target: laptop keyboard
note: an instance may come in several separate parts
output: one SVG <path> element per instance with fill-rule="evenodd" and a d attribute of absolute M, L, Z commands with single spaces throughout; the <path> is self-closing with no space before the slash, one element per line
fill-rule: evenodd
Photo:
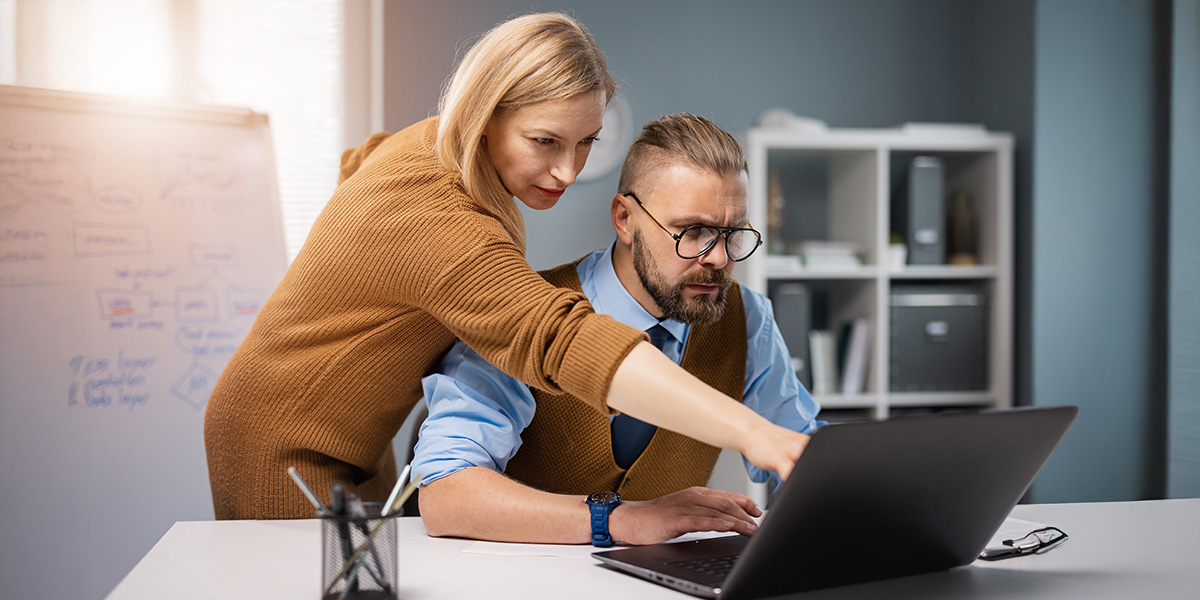
<path fill-rule="evenodd" d="M 706 575 L 718 579 L 723 579 L 730 571 L 740 555 L 736 554 L 733 555 L 701 558 L 670 562 L 671 566 L 679 567 Z"/>

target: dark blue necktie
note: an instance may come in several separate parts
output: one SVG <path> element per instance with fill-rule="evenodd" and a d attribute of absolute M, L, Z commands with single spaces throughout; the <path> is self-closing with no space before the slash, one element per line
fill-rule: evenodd
<path fill-rule="evenodd" d="M 637 459 L 645 449 L 656 430 L 655 426 L 622 413 L 613 418 L 611 425 L 612 443 L 615 462 L 622 469 L 628 469 Z M 671 334 L 663 327 L 657 324 L 646 331 L 650 336 L 651 343 L 661 350 L 666 342 L 671 339 Z"/>

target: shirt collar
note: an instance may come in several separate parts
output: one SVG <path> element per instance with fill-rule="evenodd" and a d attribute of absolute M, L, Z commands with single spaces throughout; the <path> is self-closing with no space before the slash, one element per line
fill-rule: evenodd
<path fill-rule="evenodd" d="M 685 342 L 689 328 L 688 324 L 672 319 L 660 321 L 647 312 L 630 294 L 617 277 L 612 259 L 615 242 L 608 249 L 597 253 L 580 265 L 580 278 L 584 293 L 592 303 L 597 312 L 611 315 L 618 321 L 644 331 L 660 323 L 681 345 Z M 590 267 L 590 278 L 586 277 L 588 268 Z M 583 283 L 590 279 L 591 285 Z"/>

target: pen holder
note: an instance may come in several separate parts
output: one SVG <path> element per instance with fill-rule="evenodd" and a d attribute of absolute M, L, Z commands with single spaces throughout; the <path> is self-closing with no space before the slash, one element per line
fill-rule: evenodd
<path fill-rule="evenodd" d="M 354 600 L 397 599 L 398 553 L 396 516 L 380 517 L 382 503 L 366 503 L 364 507 L 366 516 L 355 517 L 346 515 L 318 514 L 322 522 L 322 587 L 324 600 Z"/>

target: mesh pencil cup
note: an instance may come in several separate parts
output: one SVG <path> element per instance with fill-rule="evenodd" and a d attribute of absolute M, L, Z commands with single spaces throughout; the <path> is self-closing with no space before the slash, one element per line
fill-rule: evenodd
<path fill-rule="evenodd" d="M 365 515 L 355 516 L 319 513 L 322 523 L 322 599 L 327 600 L 393 600 L 397 598 L 398 558 L 396 515 L 385 517 L 380 516 L 382 503 L 364 503 Z"/>

